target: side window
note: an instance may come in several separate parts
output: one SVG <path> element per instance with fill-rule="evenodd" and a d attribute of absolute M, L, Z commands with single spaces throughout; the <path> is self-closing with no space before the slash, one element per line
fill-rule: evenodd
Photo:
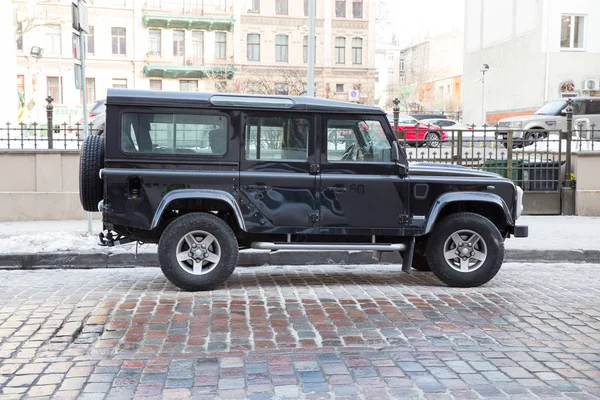
<path fill-rule="evenodd" d="M 574 114 L 575 115 L 581 115 L 586 114 L 586 102 L 584 101 L 579 100 L 573 102 Z"/>
<path fill-rule="evenodd" d="M 211 115 L 169 114 L 125 113 L 122 118 L 121 141 L 121 148 L 125 153 L 164 154 L 186 154 L 210 156 L 223 156 L 227 151 L 227 120 L 225 116 Z"/>
<path fill-rule="evenodd" d="M 308 120 L 303 118 L 289 117 L 248 117 L 245 128 L 246 148 L 246 159 L 253 160 L 295 160 L 306 161 L 308 158 L 308 147 L 310 131 L 310 125 Z"/>
<path fill-rule="evenodd" d="M 600 115 L 600 99 L 596 100 L 591 100 L 590 102 L 589 109 L 589 113 L 587 114 L 596 115 Z"/>
<path fill-rule="evenodd" d="M 391 145 L 380 122 L 376 120 L 364 119 L 345 119 L 333 120 L 328 120 L 327 129 L 327 160 L 333 162 L 337 161 L 352 162 L 391 162 L 392 156 Z"/>

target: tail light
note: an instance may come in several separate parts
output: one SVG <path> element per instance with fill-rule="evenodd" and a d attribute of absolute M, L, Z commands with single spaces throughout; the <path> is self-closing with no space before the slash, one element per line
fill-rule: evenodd
<path fill-rule="evenodd" d="M 94 113 L 90 113 L 89 116 L 91 118 L 95 117 L 99 114 Z"/>

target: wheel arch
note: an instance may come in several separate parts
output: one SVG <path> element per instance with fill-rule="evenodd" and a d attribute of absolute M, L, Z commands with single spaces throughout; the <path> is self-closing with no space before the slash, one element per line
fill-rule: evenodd
<path fill-rule="evenodd" d="M 502 230 L 506 230 L 506 227 L 514 225 L 513 217 L 508 207 L 503 199 L 499 196 L 493 193 L 471 192 L 454 192 L 444 194 L 439 197 L 434 204 L 428 216 L 425 230 L 425 234 L 431 233 L 436 223 L 440 221 L 445 217 L 451 214 L 459 212 L 470 212 L 478 214 L 488 219 Z"/>
<path fill-rule="evenodd" d="M 247 231 L 241 210 L 234 196 L 227 192 L 217 190 L 205 189 L 181 189 L 171 191 L 164 196 L 156 210 L 151 225 L 151 230 L 157 228 L 160 224 L 164 214 L 168 210 L 175 204 L 189 200 L 194 201 L 198 200 L 203 201 L 210 201 L 219 203 L 226 206 L 233 215 L 238 226 L 243 231 Z"/>

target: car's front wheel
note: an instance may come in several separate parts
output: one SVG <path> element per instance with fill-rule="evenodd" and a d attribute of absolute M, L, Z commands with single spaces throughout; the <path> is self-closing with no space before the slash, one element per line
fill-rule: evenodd
<path fill-rule="evenodd" d="M 190 213 L 176 219 L 167 226 L 160 239 L 158 248 L 160 265 L 165 276 L 174 284 L 183 290 L 196 291 L 212 290 L 225 282 L 233 272 L 238 263 L 238 244 L 234 232 L 223 220 L 211 214 L 205 213 Z"/>
<path fill-rule="evenodd" d="M 427 258 L 432 272 L 442 281 L 450 286 L 457 287 L 474 287 L 482 285 L 491 280 L 498 272 L 504 260 L 504 245 L 502 235 L 494 224 L 489 220 L 481 215 L 470 213 L 459 213 L 447 217 L 438 224 L 429 238 L 427 246 Z"/>

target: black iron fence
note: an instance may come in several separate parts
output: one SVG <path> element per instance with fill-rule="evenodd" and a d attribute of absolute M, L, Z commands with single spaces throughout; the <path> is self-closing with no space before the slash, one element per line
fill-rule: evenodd
<path fill-rule="evenodd" d="M 48 124 L 39 124 L 35 123 L 29 124 L 22 123 L 18 124 L 12 124 L 8 123 L 0 127 L 0 149 L 17 149 L 21 150 L 48 149 L 71 149 L 76 150 L 80 148 L 84 138 L 84 133 L 83 124 L 78 123 L 74 125 L 69 125 L 65 123 L 53 126 L 49 133 Z M 89 134 L 98 134 L 100 131 L 97 127 L 90 123 L 88 128 Z"/>

